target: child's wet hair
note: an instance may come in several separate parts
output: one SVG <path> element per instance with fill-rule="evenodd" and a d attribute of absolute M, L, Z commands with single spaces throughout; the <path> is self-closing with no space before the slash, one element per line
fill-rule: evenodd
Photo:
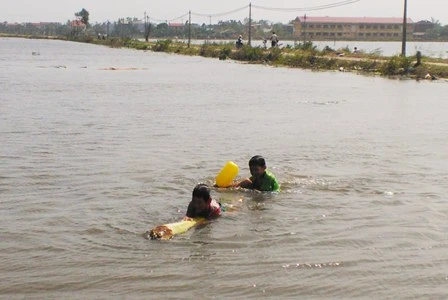
<path fill-rule="evenodd" d="M 266 167 L 266 163 L 264 157 L 263 157 L 260 155 L 254 155 L 249 161 L 249 167 L 254 166 Z"/>
<path fill-rule="evenodd" d="M 210 189 L 208 185 L 207 184 L 199 183 L 201 184 L 197 184 L 193 190 L 192 195 L 192 197 L 198 197 L 202 199 L 204 199 L 204 201 L 208 201 L 211 198 L 210 193 Z"/>

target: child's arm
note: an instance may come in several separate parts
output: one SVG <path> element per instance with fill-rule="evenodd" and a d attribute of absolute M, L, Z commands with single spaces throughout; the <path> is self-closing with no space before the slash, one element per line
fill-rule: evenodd
<path fill-rule="evenodd" d="M 274 180 L 273 186 L 273 190 L 271 191 L 278 192 L 280 191 L 280 187 L 278 181 L 276 180 Z"/>
<path fill-rule="evenodd" d="M 233 187 L 239 187 L 248 189 L 252 189 L 252 185 L 253 185 L 252 181 L 248 178 L 245 179 L 233 185 Z"/>

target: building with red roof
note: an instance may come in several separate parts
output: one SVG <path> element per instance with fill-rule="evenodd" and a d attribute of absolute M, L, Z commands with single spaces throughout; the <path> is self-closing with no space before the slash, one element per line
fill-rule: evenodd
<path fill-rule="evenodd" d="M 70 21 L 70 27 L 79 29 L 84 30 L 85 30 L 87 26 L 80 20 L 74 20 Z"/>
<path fill-rule="evenodd" d="M 295 34 L 296 38 L 314 40 L 324 40 L 328 39 L 335 40 L 397 40 L 401 39 L 403 27 L 403 18 L 381 18 L 359 17 L 311 17 L 305 16 L 296 18 L 294 24 Z M 409 17 L 407 20 L 407 34 L 412 38 L 413 28 L 413 22 Z"/>
<path fill-rule="evenodd" d="M 186 25 L 183 23 L 168 23 L 168 26 L 171 27 L 183 27 Z"/>

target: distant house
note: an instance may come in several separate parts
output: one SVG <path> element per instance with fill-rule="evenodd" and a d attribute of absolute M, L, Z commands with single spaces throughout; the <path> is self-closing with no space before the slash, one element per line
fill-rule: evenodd
<path fill-rule="evenodd" d="M 429 32 L 433 29 L 434 29 L 435 25 L 434 23 L 427 20 L 423 20 L 414 24 L 414 38 L 420 39 L 423 38 L 427 37 Z"/>
<path fill-rule="evenodd" d="M 168 27 L 177 28 L 183 27 L 186 25 L 183 23 L 168 23 Z"/>
<path fill-rule="evenodd" d="M 427 20 L 421 20 L 423 21 L 416 22 L 414 25 L 414 32 L 427 32 L 427 31 L 432 29 L 435 27 L 435 23 L 432 22 Z"/>
<path fill-rule="evenodd" d="M 294 24 L 294 30 L 296 38 L 323 40 L 327 39 L 336 40 L 396 40 L 401 38 L 403 30 L 403 18 L 379 18 L 357 17 L 313 17 L 305 16 L 296 18 Z M 413 28 L 413 22 L 409 17 L 407 20 L 407 35 L 412 38 Z"/>
<path fill-rule="evenodd" d="M 83 31 L 87 28 L 86 24 L 85 24 L 80 20 L 74 20 L 70 21 L 70 24 L 69 24 L 73 31 Z"/>
<path fill-rule="evenodd" d="M 58 22 L 40 22 L 36 23 L 27 23 L 37 28 L 43 28 L 51 26 L 59 26 L 62 24 Z"/>
<path fill-rule="evenodd" d="M 10 23 L 4 22 L 6 23 L 2 23 L 7 27 L 17 27 L 22 25 L 16 22 L 12 23 Z"/>

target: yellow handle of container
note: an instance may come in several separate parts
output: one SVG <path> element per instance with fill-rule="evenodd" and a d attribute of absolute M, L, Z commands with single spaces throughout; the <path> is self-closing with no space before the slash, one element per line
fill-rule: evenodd
<path fill-rule="evenodd" d="M 217 186 L 222 188 L 231 186 L 233 182 L 239 171 L 239 167 L 233 162 L 232 161 L 228 161 L 218 174 L 216 177 L 216 184 Z"/>

